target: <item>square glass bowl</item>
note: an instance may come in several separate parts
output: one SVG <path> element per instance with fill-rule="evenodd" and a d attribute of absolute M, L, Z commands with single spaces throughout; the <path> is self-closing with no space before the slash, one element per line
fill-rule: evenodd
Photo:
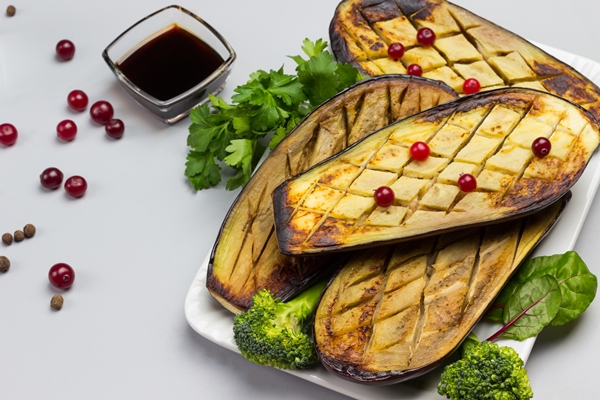
<path fill-rule="evenodd" d="M 209 94 L 218 94 L 223 88 L 237 56 L 231 46 L 220 33 L 202 19 L 180 6 L 172 5 L 159 10 L 142 19 L 122 33 L 103 51 L 102 56 L 121 84 L 134 100 L 166 124 L 172 124 L 187 116 L 193 108 L 207 101 Z"/>

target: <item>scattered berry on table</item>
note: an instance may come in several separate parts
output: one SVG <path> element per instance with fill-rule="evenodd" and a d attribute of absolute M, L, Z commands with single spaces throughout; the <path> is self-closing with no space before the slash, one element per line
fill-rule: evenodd
<path fill-rule="evenodd" d="M 68 94 L 67 98 L 67 102 L 70 108 L 75 111 L 84 111 L 87 106 L 89 101 L 88 97 L 86 93 L 80 90 L 73 90 Z"/>
<path fill-rule="evenodd" d="M 65 141 L 70 141 L 74 139 L 77 134 L 77 126 L 74 121 L 66 119 L 58 123 L 56 130 L 57 132 L 57 136 L 61 139 Z"/>
<path fill-rule="evenodd" d="M 70 40 L 64 39 L 58 42 L 56 46 L 56 53 L 58 57 L 62 60 L 66 61 L 72 59 L 75 53 L 75 46 Z"/>
<path fill-rule="evenodd" d="M 105 126 L 105 131 L 108 136 L 115 139 L 118 139 L 122 137 L 124 132 L 125 128 L 123 121 L 119 119 L 113 119 L 115 118 L 108 120 Z"/>
<path fill-rule="evenodd" d="M 77 176 L 72 176 L 68 178 L 65 182 L 64 187 L 68 195 L 72 197 L 77 198 L 82 197 L 85 193 L 87 189 L 87 181 L 83 177 L 75 175 Z"/>
<path fill-rule="evenodd" d="M 54 167 L 50 167 L 45 169 L 40 176 L 40 180 L 41 184 L 44 188 L 52 190 L 56 189 L 60 187 L 62 183 L 64 175 L 59 169 Z"/>
<path fill-rule="evenodd" d="M 113 118 L 114 110 L 112 106 L 109 102 L 102 100 L 96 102 L 91 106 L 90 111 L 90 115 L 92 119 L 95 123 L 103 125 Z"/>
<path fill-rule="evenodd" d="M 18 132 L 14 125 L 8 123 L 0 124 L 0 144 L 6 146 L 10 146 L 14 144 L 17 140 L 18 136 Z"/>
<path fill-rule="evenodd" d="M 48 274 L 49 282 L 55 287 L 61 289 L 67 289 L 71 287 L 75 279 L 75 274 L 73 268 L 69 265 L 65 263 L 57 263 L 51 267 Z"/>

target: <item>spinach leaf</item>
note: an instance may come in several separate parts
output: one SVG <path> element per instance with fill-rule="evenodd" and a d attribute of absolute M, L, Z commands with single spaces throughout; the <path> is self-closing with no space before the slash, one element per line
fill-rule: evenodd
<path fill-rule="evenodd" d="M 597 289 L 597 277 L 591 273 L 579 255 L 574 251 L 569 251 L 564 254 L 538 257 L 526 261 L 518 270 L 498 296 L 487 317 L 497 322 L 506 323 L 502 317 L 506 305 L 519 287 L 527 280 L 546 275 L 551 275 L 557 280 L 561 293 L 561 301 L 559 310 L 556 316 L 548 325 L 561 325 L 576 318 L 586 310 L 595 297 Z"/>
<path fill-rule="evenodd" d="M 564 324 L 580 316 L 588 307 L 595 297 L 598 285 L 596 276 L 590 272 L 586 265 L 576 252 L 572 251 L 565 254 L 561 260 L 561 265 L 551 273 L 558 281 L 562 296 L 562 300 L 559 311 L 556 317 L 551 321 L 550 325 L 556 326 Z M 533 276 L 537 276 L 537 272 Z"/>
<path fill-rule="evenodd" d="M 505 326 L 489 338 L 488 341 L 492 341 L 501 336 L 509 339 L 522 340 L 536 335 L 555 318 L 559 310 L 561 303 L 561 292 L 558 281 L 552 275 L 544 275 L 540 277 L 531 277 L 517 287 L 504 308 L 503 318 Z"/>

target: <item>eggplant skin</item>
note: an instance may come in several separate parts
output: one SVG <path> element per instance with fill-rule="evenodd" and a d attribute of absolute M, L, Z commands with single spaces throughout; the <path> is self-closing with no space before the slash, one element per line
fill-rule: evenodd
<path fill-rule="evenodd" d="M 210 256 L 207 275 L 207 289 L 225 308 L 234 313 L 249 309 L 254 294 L 260 289 L 269 289 L 274 296 L 285 300 L 292 297 L 316 279 L 344 260 L 340 255 L 321 257 L 292 257 L 281 254 L 275 235 L 271 196 L 272 190 L 286 179 L 299 173 L 371 133 L 403 117 L 457 98 L 457 92 L 441 82 L 409 76 L 389 75 L 366 79 L 348 88 L 313 110 L 270 154 L 235 200 L 222 225 Z"/>
<path fill-rule="evenodd" d="M 524 88 L 504 88 L 463 97 L 411 116 L 385 127 L 299 175 L 289 179 L 275 189 L 273 199 L 277 238 L 282 253 L 292 255 L 315 255 L 394 243 L 522 216 L 549 205 L 565 194 L 581 175 L 600 142 L 599 126 L 591 114 L 578 105 L 548 93 Z M 388 207 L 377 206 L 372 193 L 381 186 L 389 186 L 395 193 L 394 203 Z M 424 162 L 411 159 L 409 147 L 418 140 L 427 142 L 432 153 Z M 531 146 L 540 137 L 548 138 L 553 147 L 546 157 L 536 157 Z M 476 177 L 477 187 L 474 192 L 463 192 L 459 183 L 460 176 L 467 173 Z"/>
<path fill-rule="evenodd" d="M 443 363 L 458 348 L 520 264 L 557 222 L 570 197 L 570 192 L 548 207 L 528 216 L 511 221 L 403 243 L 398 245 L 360 251 L 342 267 L 330 281 L 325 289 L 315 314 L 313 328 L 317 352 L 325 367 L 339 377 L 355 382 L 374 385 L 394 384 L 423 375 Z"/>
<path fill-rule="evenodd" d="M 505 87 L 527 87 L 550 92 L 583 106 L 596 118 L 600 120 L 600 88 L 573 68 L 555 58 L 521 37 L 459 6 L 445 0 L 343 0 L 337 7 L 329 27 L 330 42 L 334 54 L 339 61 L 349 63 L 360 69 L 362 73 L 373 76 L 402 70 L 412 63 L 418 63 L 423 69 L 423 76 L 443 81 L 462 94 L 462 85 L 465 79 L 475 76 L 480 82 L 483 90 Z M 437 38 L 433 46 L 425 48 L 416 42 L 416 30 L 422 27 L 430 27 L 436 34 Z M 405 54 L 399 62 L 393 62 L 387 54 L 388 45 L 393 42 L 402 42 L 406 49 Z"/>

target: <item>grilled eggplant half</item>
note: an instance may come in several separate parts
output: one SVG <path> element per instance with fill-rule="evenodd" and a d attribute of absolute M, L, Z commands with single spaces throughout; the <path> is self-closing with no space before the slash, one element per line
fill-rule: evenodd
<path fill-rule="evenodd" d="M 330 257 L 316 258 L 290 257 L 281 254 L 275 237 L 271 195 L 272 190 L 286 179 L 297 174 L 339 151 L 367 135 L 403 117 L 459 97 L 454 90 L 442 83 L 425 79 L 406 76 L 382 76 L 365 80 L 342 92 L 317 108 L 298 125 L 274 150 L 258 169 L 234 202 L 222 226 L 209 260 L 207 279 L 207 289 L 226 308 L 235 313 L 245 310 L 251 305 L 252 296 L 260 289 L 268 289 L 277 297 L 288 299 L 325 271 L 324 265 L 332 265 Z"/>
<path fill-rule="evenodd" d="M 379 384 L 397 383 L 424 374 L 437 366 L 456 349 L 472 329 L 520 263 L 550 229 L 560 214 L 571 193 L 546 208 L 516 220 L 403 243 L 359 251 L 332 280 L 324 292 L 315 314 L 314 335 L 318 354 L 326 367 L 342 378 L 362 383 Z"/>
<path fill-rule="evenodd" d="M 424 77 L 444 81 L 460 93 L 465 79 L 477 78 L 483 90 L 507 86 L 520 86 L 543 90 L 558 95 L 583 106 L 600 120 L 600 89 L 585 77 L 571 67 L 551 56 L 524 39 L 462 8 L 444 0 L 345 0 L 338 5 L 330 25 L 330 38 L 333 51 L 339 61 L 348 62 L 356 66 L 366 75 L 378 75 L 384 73 L 406 73 L 406 66 L 415 63 L 422 67 Z M 424 27 L 432 29 L 437 37 L 432 46 L 421 46 L 417 40 L 417 30 Z M 400 60 L 394 60 L 387 55 L 388 46 L 395 42 L 401 42 L 406 50 Z"/>
<path fill-rule="evenodd" d="M 315 254 L 385 244 L 472 226 L 490 223 L 532 212 L 553 202 L 564 195 L 578 179 L 599 143 L 599 128 L 593 117 L 584 109 L 559 97 L 544 92 L 520 88 L 508 88 L 466 96 L 407 118 L 386 127 L 276 188 L 273 197 L 277 239 L 283 254 Z M 394 204 L 387 207 L 377 206 L 373 194 L 377 188 L 388 185 L 395 194 Z M 425 161 L 411 159 L 410 147 L 417 141 L 426 141 L 432 153 Z M 541 157 L 535 156 L 531 146 L 540 138 L 547 138 L 552 146 L 548 155 Z M 471 174 L 476 180 L 476 191 L 464 192 L 458 182 L 462 174 Z"/>

